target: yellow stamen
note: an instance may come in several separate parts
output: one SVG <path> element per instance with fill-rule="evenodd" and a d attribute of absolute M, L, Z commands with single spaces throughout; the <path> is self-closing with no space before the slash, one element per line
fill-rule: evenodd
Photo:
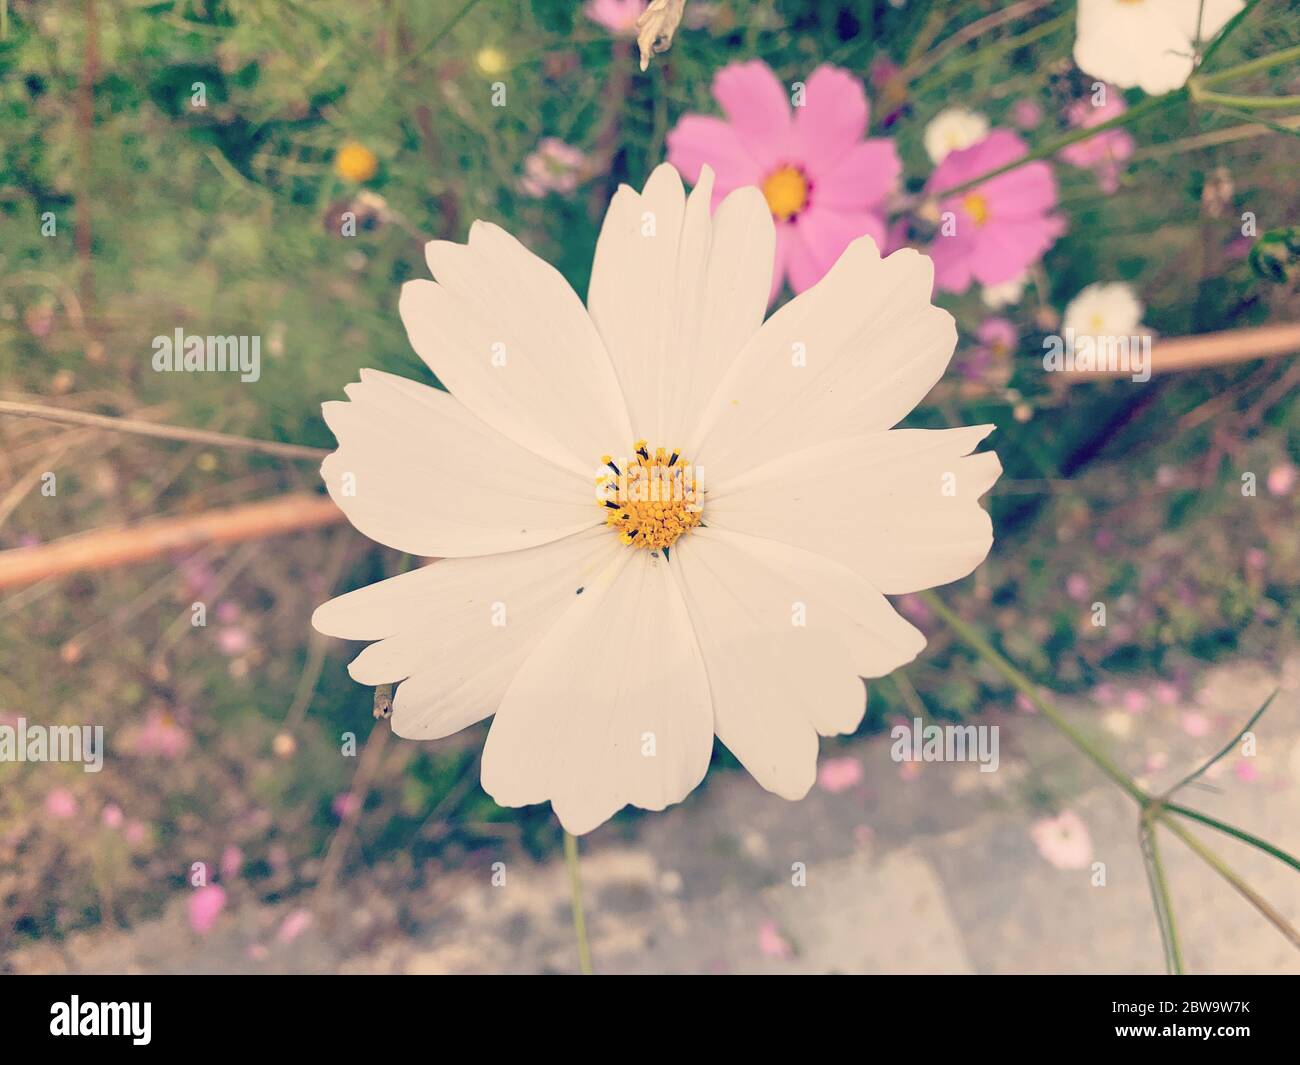
<path fill-rule="evenodd" d="M 769 174 L 762 183 L 762 191 L 772 214 L 778 221 L 786 221 L 803 210 L 807 206 L 809 188 L 807 180 L 802 171 L 794 167 L 785 166 Z"/>
<path fill-rule="evenodd" d="M 701 525 L 703 492 L 694 470 L 677 449 L 649 448 L 645 441 L 637 441 L 634 459 L 623 464 L 619 476 L 605 479 L 597 495 L 597 502 L 605 513 L 605 524 L 616 532 L 624 545 L 655 550 L 670 548 L 684 532 Z M 602 456 L 602 462 L 613 467 L 613 461 L 610 456 Z"/>
<path fill-rule="evenodd" d="M 963 209 L 977 226 L 982 226 L 988 221 L 988 204 L 986 198 L 978 193 L 970 192 L 963 198 Z"/>

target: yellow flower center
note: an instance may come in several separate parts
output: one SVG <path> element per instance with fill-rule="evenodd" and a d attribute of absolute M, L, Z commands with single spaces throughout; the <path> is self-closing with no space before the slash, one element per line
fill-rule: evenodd
<path fill-rule="evenodd" d="M 807 204 L 809 187 L 806 177 L 801 170 L 791 166 L 785 166 L 773 172 L 763 181 L 762 191 L 771 212 L 778 221 L 786 221 L 803 210 Z"/>
<path fill-rule="evenodd" d="M 963 200 L 963 208 L 976 226 L 982 226 L 988 221 L 988 204 L 986 198 L 980 193 L 967 193 Z"/>
<path fill-rule="evenodd" d="M 334 167 L 339 176 L 351 182 L 362 183 L 369 181 L 377 171 L 377 160 L 374 154 L 363 145 L 356 142 L 349 142 L 342 145 L 335 156 Z"/>
<path fill-rule="evenodd" d="M 678 451 L 658 447 L 652 454 L 644 440 L 637 442 L 633 458 L 618 463 L 608 454 L 601 461 L 611 472 L 597 476 L 597 502 L 607 512 L 605 524 L 618 533 L 623 545 L 653 550 L 668 549 L 683 534 L 701 523 L 703 492 L 697 481 L 696 472 Z"/>
<path fill-rule="evenodd" d="M 486 46 L 478 51 L 475 57 L 476 64 L 481 72 L 490 76 L 496 75 L 505 71 L 508 61 L 504 53 L 500 50 L 492 46 Z"/>

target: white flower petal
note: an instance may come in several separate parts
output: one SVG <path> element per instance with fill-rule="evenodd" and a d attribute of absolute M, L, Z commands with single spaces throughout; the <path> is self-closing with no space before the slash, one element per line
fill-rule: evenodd
<path fill-rule="evenodd" d="M 427 557 L 467 556 L 519 549 L 555 540 L 600 522 L 591 480 L 551 463 L 511 441 L 478 419 L 446 392 L 385 373 L 363 369 L 361 381 L 346 388 L 350 402 L 335 401 L 322 405 L 325 419 L 340 443 L 322 465 L 322 475 L 330 495 L 355 527 L 370 538 L 400 550 Z"/>
<path fill-rule="evenodd" d="M 793 623 L 792 611 L 799 600 L 789 601 L 789 585 L 772 584 L 773 571 L 754 554 L 738 549 L 736 540 L 696 529 L 672 549 L 672 565 L 683 590 L 708 673 L 717 736 L 763 787 L 789 799 L 802 798 L 815 780 L 818 735 L 852 731 L 865 712 L 865 689 L 855 669 L 855 655 L 842 637 L 821 627 L 801 627 Z M 805 595 L 826 591 L 822 575 L 811 562 L 801 575 L 815 575 Z M 835 628 L 832 609 L 827 606 L 827 624 Z"/>
<path fill-rule="evenodd" d="M 704 542 L 738 556 L 735 566 L 749 569 L 747 597 L 756 626 L 784 636 L 791 627 L 803 628 L 821 638 L 841 643 L 849 653 L 852 673 L 863 678 L 878 678 L 913 660 L 925 646 L 925 636 L 894 610 L 886 597 L 859 574 L 833 559 L 784 543 L 710 526 L 694 530 L 681 544 Z"/>
<path fill-rule="evenodd" d="M 482 420 L 522 446 L 584 475 L 598 466 L 601 455 L 625 444 L 631 432 L 622 395 L 600 337 L 577 296 L 559 273 L 494 224 L 474 222 L 467 245 L 435 240 L 426 246 L 426 256 L 436 281 L 408 281 L 402 288 L 400 311 L 412 346 L 458 400 Z"/>
<path fill-rule="evenodd" d="M 713 172 L 705 166 L 689 199 L 685 198 L 679 174 L 665 163 L 654 170 L 642 194 L 624 185 L 618 190 L 607 213 L 597 245 L 588 300 L 589 310 L 610 354 L 627 399 L 634 433 L 655 446 L 679 447 L 725 370 L 762 322 L 770 289 L 776 235 L 770 214 L 761 193 L 751 186 L 731 192 L 710 219 Z"/>
<path fill-rule="evenodd" d="M 1202 41 L 1208 42 L 1243 6 L 1242 0 L 1203 0 L 1185 0 L 1079 0 L 1074 60 L 1082 72 L 1122 88 L 1139 87 L 1154 96 L 1183 86 L 1193 69 L 1192 55 L 1199 16 Z"/>
<path fill-rule="evenodd" d="M 995 453 L 968 454 L 994 427 L 989 425 L 947 430 L 897 430 L 854 437 L 795 452 L 711 488 L 705 504 L 705 521 L 709 527 L 734 530 L 798 546 L 845 564 L 885 594 L 902 594 L 945 584 L 967 575 L 984 559 L 992 543 L 992 524 L 978 500 L 1000 476 L 1001 466 Z"/>
<path fill-rule="evenodd" d="M 670 576 L 668 560 L 619 546 L 620 555 L 549 630 L 514 678 L 493 723 L 483 754 L 482 785 L 500 806 L 518 806 L 549 800 L 565 829 L 577 835 L 594 828 L 626 804 L 657 810 L 682 799 L 704 778 L 713 746 L 708 680 L 682 599 Z"/>
<path fill-rule="evenodd" d="M 402 681 L 396 692 L 392 722 L 395 733 L 411 739 L 433 739 L 449 735 L 495 712 L 518 667 L 558 618 L 580 598 L 577 590 L 592 581 L 626 550 L 603 526 L 541 547 L 493 556 L 444 560 L 343 595 L 320 606 L 312 617 L 313 627 L 325 634 L 351 640 L 377 640 L 348 667 L 355 680 L 368 685 Z"/>
<path fill-rule="evenodd" d="M 874 241 L 865 236 L 853 242 L 825 277 L 773 315 L 737 357 L 708 405 L 687 453 L 714 474 L 745 469 L 783 454 L 829 440 L 891 427 L 912 409 L 940 378 L 955 348 L 956 332 L 952 316 L 930 304 L 934 272 L 930 259 L 908 248 L 881 259 Z"/>

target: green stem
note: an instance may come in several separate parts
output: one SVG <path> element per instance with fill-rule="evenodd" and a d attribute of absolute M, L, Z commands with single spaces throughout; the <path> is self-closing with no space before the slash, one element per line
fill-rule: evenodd
<path fill-rule="evenodd" d="M 1204 824 L 1261 850 L 1300 872 L 1300 861 L 1282 849 L 1252 834 L 1220 821 L 1199 811 L 1172 803 L 1163 803 L 1164 809 L 1170 812 Z"/>
<path fill-rule="evenodd" d="M 1184 87 L 1159 96 L 1149 97 L 1138 104 L 1111 119 L 1091 127 L 1076 129 L 1053 139 L 1020 157 L 977 177 L 951 188 L 936 190 L 933 197 L 946 199 L 971 189 L 1028 163 L 1056 155 L 1061 149 L 1090 138 L 1105 131 L 1124 126 L 1139 118 L 1163 109 L 1172 104 L 1184 101 L 1188 96 L 1189 90 Z"/>
<path fill-rule="evenodd" d="M 1245 898 L 1294 945 L 1300 948 L 1300 933 L 1218 856 L 1182 825 L 1166 816 L 1172 811 L 1188 817 L 1190 812 L 1149 796 L 1103 752 L 1067 721 L 1061 712 L 1042 696 L 1035 685 L 996 650 L 976 628 L 958 615 L 931 590 L 919 592 L 920 598 L 974 650 L 1018 691 L 1025 695 L 1037 709 L 1108 777 L 1137 802 L 1145 819 L 1153 824 L 1161 823 Z M 1256 838 L 1235 832 L 1236 838 L 1252 844 Z"/>
<path fill-rule="evenodd" d="M 1248 110 L 1263 110 L 1284 109 L 1300 106 L 1300 96 L 1295 95 L 1285 96 L 1261 96 L 1222 94 L 1205 90 L 1198 87 L 1193 90 L 1193 98 L 1200 102 Z"/>
<path fill-rule="evenodd" d="M 1244 7 L 1225 24 L 1204 50 L 1198 60 L 1198 69 L 1206 63 L 1232 34 L 1240 23 L 1248 16 L 1259 0 L 1248 0 Z M 1199 32 L 1199 16 L 1198 18 L 1198 36 Z"/>
<path fill-rule="evenodd" d="M 1149 858 L 1148 873 L 1150 879 L 1169 971 L 1173 975 L 1183 975 L 1182 957 L 1167 879 L 1160 853 L 1155 829 L 1144 824 L 1141 836 L 1141 842 L 1145 855 Z"/>
<path fill-rule="evenodd" d="M 1195 836 L 1178 823 L 1161 817 L 1163 822 L 1169 830 L 1213 869 L 1248 901 L 1296 947 L 1300 950 L 1300 933 L 1277 911 Z"/>
<path fill-rule="evenodd" d="M 914 95 L 922 95 L 937 85 L 946 83 L 967 70 L 976 68 L 1001 52 L 1017 49 L 1063 29 L 1068 24 L 1073 24 L 1077 14 L 1072 10 L 1068 11 L 1021 34 L 1004 38 L 982 45 L 976 53 L 946 64 L 919 77 L 915 86 Z"/>
<path fill-rule="evenodd" d="M 1229 741 L 1216 754 L 1164 792 L 1162 800 L 1171 796 L 1201 776 L 1212 766 L 1232 752 L 1241 739 L 1249 732 L 1273 703 L 1280 689 L 1275 690 Z"/>
<path fill-rule="evenodd" d="M 1199 75 L 1194 79 L 1204 86 L 1213 86 L 1227 81 L 1265 71 L 1292 61 L 1300 61 L 1300 46 L 1293 46 L 1211 74 Z"/>
<path fill-rule="evenodd" d="M 1019 692 L 1025 695 L 1036 708 L 1109 778 L 1141 806 L 1146 806 L 1150 797 L 1115 762 L 1069 722 L 1059 710 L 1044 698 L 1036 686 L 999 653 L 977 629 L 958 615 L 932 591 L 923 591 L 918 594 L 934 612 L 946 622 L 958 635 Z"/>
<path fill-rule="evenodd" d="M 593 971 L 586 929 L 579 868 L 578 845 L 577 839 L 566 830 L 564 834 L 564 852 L 570 880 L 573 921 L 578 950 L 580 971 L 584 975 L 592 975 Z"/>

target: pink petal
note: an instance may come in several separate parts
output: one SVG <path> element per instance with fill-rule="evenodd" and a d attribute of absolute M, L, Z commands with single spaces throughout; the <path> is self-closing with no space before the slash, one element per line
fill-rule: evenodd
<path fill-rule="evenodd" d="M 837 209 L 858 209 L 879 204 L 896 188 L 902 167 L 893 142 L 879 137 L 853 146 L 830 170 L 816 174 L 813 182 L 812 197 L 817 205 Z"/>
<path fill-rule="evenodd" d="M 848 150 L 865 135 L 869 113 L 868 103 L 861 82 L 846 70 L 823 64 L 815 70 L 805 84 L 804 106 L 795 109 L 794 130 L 806 170 L 815 177 L 838 164 Z"/>
<path fill-rule="evenodd" d="M 741 186 L 760 184 L 762 176 L 760 166 L 743 146 L 735 129 L 726 122 L 718 118 L 689 114 L 682 118 L 667 136 L 667 159 L 689 183 L 697 183 L 702 165 L 708 164 L 715 172 L 713 203 L 715 207 L 726 194 Z"/>
<path fill-rule="evenodd" d="M 187 906 L 189 922 L 194 931 L 203 935 L 207 934 L 212 928 L 225 905 L 226 894 L 223 888 L 218 885 L 209 885 L 197 889 L 190 895 Z"/>
<path fill-rule="evenodd" d="M 789 252 L 789 269 L 791 286 L 796 293 L 803 292 L 821 279 L 835 263 L 848 245 L 859 236 L 870 235 L 880 246 L 885 240 L 885 226 L 879 215 L 864 211 L 839 211 L 814 205 L 802 213 L 793 224 L 795 233 Z"/>
<path fill-rule="evenodd" d="M 749 62 L 729 65 L 718 72 L 713 81 L 713 93 L 735 130 L 741 144 L 765 172 L 787 160 L 792 144 L 789 97 L 785 88 L 765 63 L 754 60 Z"/>
<path fill-rule="evenodd" d="M 861 761 L 851 756 L 824 759 L 819 767 L 817 775 L 817 784 L 821 789 L 833 793 L 839 793 L 850 789 L 860 784 L 864 776 Z"/>

